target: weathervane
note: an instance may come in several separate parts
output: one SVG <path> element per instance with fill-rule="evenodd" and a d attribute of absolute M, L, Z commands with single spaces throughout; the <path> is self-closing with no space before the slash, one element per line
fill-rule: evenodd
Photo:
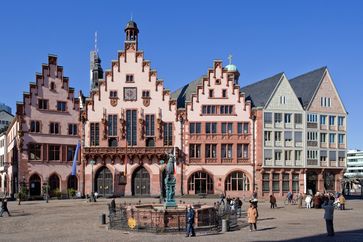
<path fill-rule="evenodd" d="M 229 65 L 233 64 L 232 63 L 232 55 L 230 53 L 228 56 L 229 61 Z"/>
<path fill-rule="evenodd" d="M 97 42 L 97 30 L 95 33 L 95 52 L 98 53 Z"/>

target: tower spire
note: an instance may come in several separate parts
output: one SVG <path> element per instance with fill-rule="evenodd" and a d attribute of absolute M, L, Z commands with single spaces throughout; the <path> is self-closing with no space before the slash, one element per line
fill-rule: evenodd
<path fill-rule="evenodd" d="M 233 64 L 232 63 L 232 54 L 229 54 L 228 57 L 229 61 L 229 65 Z"/>
<path fill-rule="evenodd" d="M 98 39 L 97 41 L 98 35 L 96 30 L 95 35 L 95 43 L 94 50 L 96 53 L 97 55 L 98 53 L 98 48 L 97 43 Z"/>

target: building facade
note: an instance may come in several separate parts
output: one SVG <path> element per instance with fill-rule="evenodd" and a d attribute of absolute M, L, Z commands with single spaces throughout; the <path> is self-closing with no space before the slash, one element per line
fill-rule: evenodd
<path fill-rule="evenodd" d="M 36 73 L 36 83 L 30 83 L 29 92 L 23 93 L 23 102 L 17 104 L 16 119 L 8 129 L 8 139 L 9 143 L 8 147 L 9 159 L 12 165 L 9 171 L 11 187 L 10 194 L 15 194 L 21 185 L 26 185 L 29 190 L 29 195 L 36 197 L 42 195 L 42 186 L 48 183 L 50 195 L 55 196 L 62 193 L 67 195 L 67 189 L 71 188 L 78 189 L 79 178 L 70 175 L 71 171 L 72 162 L 76 146 L 79 141 L 79 99 L 75 98 L 73 88 L 69 86 L 69 79 L 63 75 L 63 67 L 57 64 L 57 57 L 51 54 L 48 58 L 48 64 L 42 64 L 42 73 Z"/>
<path fill-rule="evenodd" d="M 347 167 L 344 176 L 346 179 L 346 193 L 362 192 L 363 176 L 363 151 L 359 150 L 349 150 L 347 153 L 346 161 L 347 163 Z"/>
<path fill-rule="evenodd" d="M 142 196 L 159 195 L 163 189 L 161 160 L 166 158 L 166 153 L 173 153 L 178 157 L 181 142 L 180 137 L 180 122 L 178 122 L 176 102 L 171 100 L 170 91 L 164 88 L 163 81 L 157 78 L 157 71 L 151 68 L 151 62 L 144 59 L 144 53 L 138 49 L 138 37 L 139 31 L 136 23 L 130 20 L 125 29 L 124 51 L 118 51 L 117 60 L 112 61 L 111 69 L 106 71 L 103 79 L 102 70 L 97 52 L 91 53 L 91 80 L 92 89 L 88 98 L 82 98 L 84 102 L 82 112 L 82 116 L 84 135 L 84 144 L 81 176 L 85 184 L 84 193 L 89 194 L 94 191 L 103 196 Z M 180 166 L 178 166 L 176 178 L 180 181 Z M 180 185 L 175 192 L 180 195 Z"/>
<path fill-rule="evenodd" d="M 7 111 L 8 109 L 4 110 L 6 109 L 1 110 L 0 108 L 0 133 L 5 132 L 7 128 L 11 122 L 14 118 L 14 117 L 11 113 Z"/>

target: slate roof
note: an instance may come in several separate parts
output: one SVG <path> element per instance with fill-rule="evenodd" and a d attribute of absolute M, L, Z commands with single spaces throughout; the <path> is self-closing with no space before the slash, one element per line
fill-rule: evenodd
<path fill-rule="evenodd" d="M 282 77 L 284 73 L 282 72 L 273 76 L 252 84 L 241 88 L 240 90 L 245 93 L 245 96 L 246 100 L 250 100 L 251 102 L 254 107 L 264 107 L 271 96 L 274 90 Z"/>
<path fill-rule="evenodd" d="M 311 101 L 322 79 L 324 74 L 327 69 L 326 65 L 325 67 L 320 68 L 304 74 L 296 77 L 290 80 L 289 81 L 292 87 L 300 101 L 303 106 L 305 110 Z"/>
<path fill-rule="evenodd" d="M 203 78 L 205 78 L 208 76 L 201 76 L 201 77 L 193 81 L 171 93 L 171 99 L 177 100 L 177 108 L 185 108 L 185 103 L 189 101 L 191 101 L 191 97 L 193 93 L 196 94 L 197 87 L 198 85 L 202 85 Z"/>

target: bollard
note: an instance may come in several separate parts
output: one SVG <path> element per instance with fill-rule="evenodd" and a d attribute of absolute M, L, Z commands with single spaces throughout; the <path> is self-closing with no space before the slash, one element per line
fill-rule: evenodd
<path fill-rule="evenodd" d="M 228 220 L 224 219 L 222 219 L 222 233 L 224 233 L 228 231 Z"/>
<path fill-rule="evenodd" d="M 99 218 L 100 222 L 101 225 L 105 225 L 106 223 L 106 214 L 101 214 Z"/>

